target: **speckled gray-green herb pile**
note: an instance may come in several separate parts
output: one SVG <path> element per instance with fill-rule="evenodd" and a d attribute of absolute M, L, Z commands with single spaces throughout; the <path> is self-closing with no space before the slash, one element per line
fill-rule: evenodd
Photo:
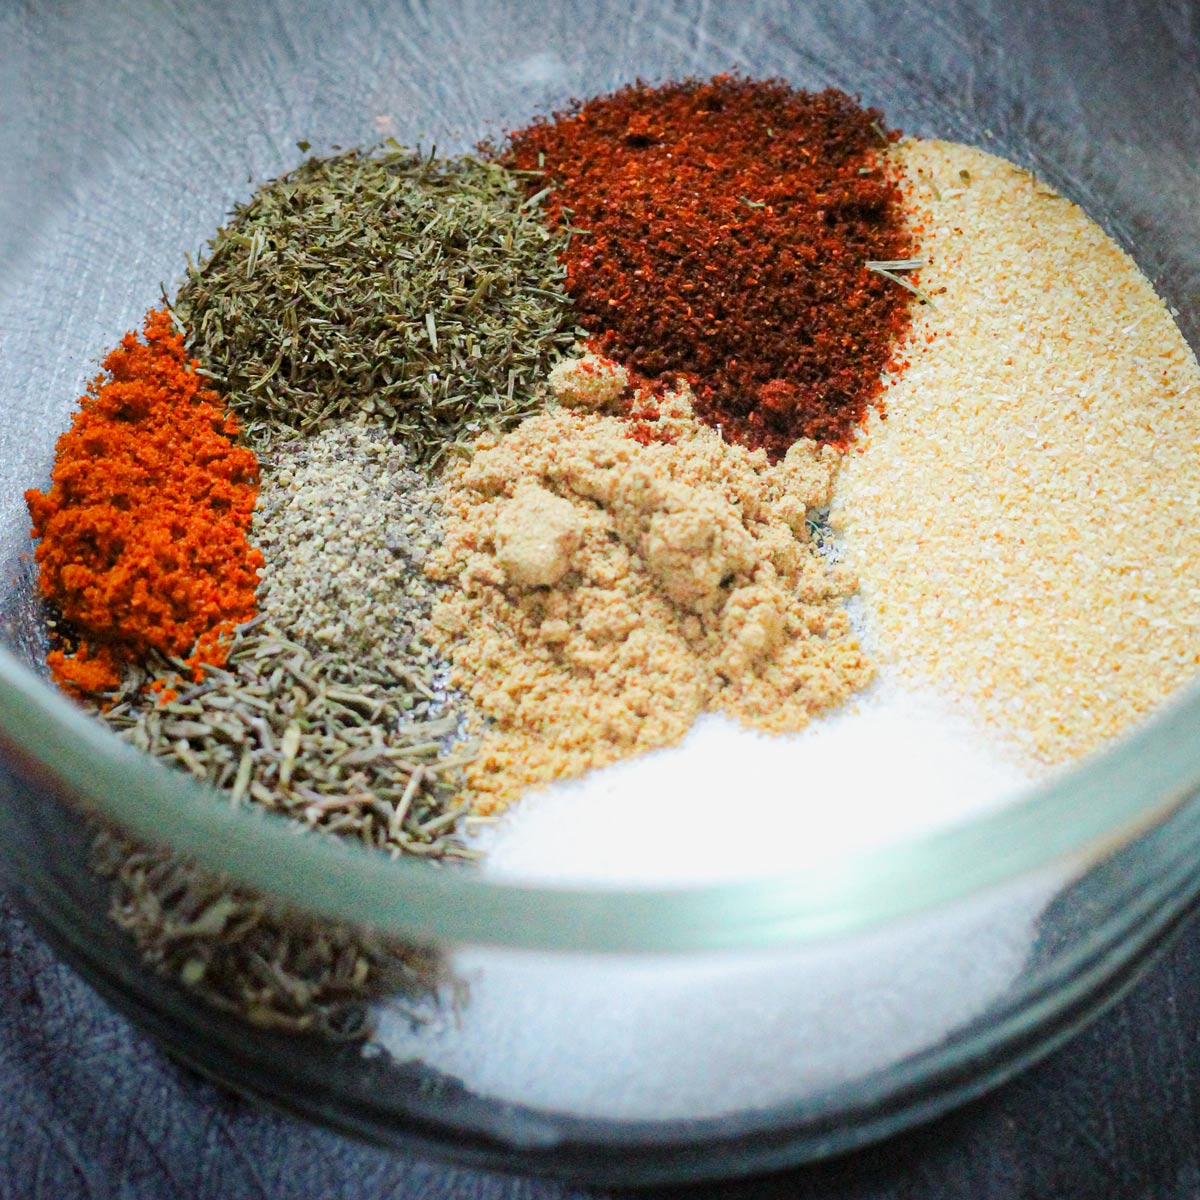
<path fill-rule="evenodd" d="M 537 396 L 548 369 L 576 338 L 557 254 L 568 235 L 546 227 L 519 174 L 470 156 L 441 160 L 391 145 L 379 153 L 351 152 L 328 159 L 311 158 L 296 170 L 263 186 L 234 212 L 179 290 L 171 309 L 187 333 L 188 345 L 243 422 L 249 442 L 257 448 L 281 429 L 311 432 L 343 417 L 365 413 L 382 421 L 418 461 L 436 462 L 449 447 L 488 428 L 507 428 L 538 407 Z"/>

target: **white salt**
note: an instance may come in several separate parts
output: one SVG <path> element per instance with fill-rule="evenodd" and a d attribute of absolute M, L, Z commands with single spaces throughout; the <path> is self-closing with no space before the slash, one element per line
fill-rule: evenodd
<path fill-rule="evenodd" d="M 765 735 L 718 714 L 704 714 L 679 745 L 647 754 L 530 793 L 476 843 L 487 852 L 484 870 L 489 875 L 528 882 L 613 885 L 716 882 L 779 874 L 963 821 L 1005 802 L 1031 782 L 1027 769 L 1005 757 L 941 699 L 879 683 L 855 703 L 791 736 Z"/>
<path fill-rule="evenodd" d="M 988 894 L 856 939 L 796 950 L 698 956 L 577 956 L 463 948 L 452 956 L 452 971 L 470 987 L 459 1013 L 416 1031 L 398 1009 L 382 1011 L 378 1039 L 398 1059 L 417 1059 L 493 1099 L 592 1117 L 630 1119 L 709 1117 L 794 1102 L 875 1072 L 934 1045 L 990 1008 L 1016 979 L 1027 957 L 1037 918 L 1059 881 L 1044 879 Z M 879 683 L 856 704 L 790 737 L 763 737 L 719 716 L 705 716 L 682 743 L 531 794 L 479 839 L 486 875 L 513 882 L 599 886 L 715 882 L 779 874 L 967 820 L 1014 798 L 1031 780 L 1025 768 L 1007 758 L 940 700 Z"/>

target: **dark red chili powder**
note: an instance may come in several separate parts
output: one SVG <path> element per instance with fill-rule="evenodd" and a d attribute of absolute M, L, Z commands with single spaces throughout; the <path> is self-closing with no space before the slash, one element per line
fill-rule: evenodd
<path fill-rule="evenodd" d="M 844 445 L 881 391 L 880 377 L 909 321 L 908 292 L 863 265 L 868 260 L 910 257 L 897 170 L 884 159 L 882 116 L 837 90 L 803 93 L 782 82 L 720 76 L 653 87 L 640 83 L 573 107 L 512 135 L 504 160 L 515 168 L 540 172 L 530 190 L 555 185 L 544 203 L 548 218 L 578 228 L 564 255 L 568 289 L 597 349 L 652 379 L 685 374 L 693 385 L 699 414 L 732 439 L 780 457 L 799 436 Z"/>

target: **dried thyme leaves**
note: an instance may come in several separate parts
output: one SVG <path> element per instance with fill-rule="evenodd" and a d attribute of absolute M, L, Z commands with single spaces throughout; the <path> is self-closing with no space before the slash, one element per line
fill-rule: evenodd
<path fill-rule="evenodd" d="M 471 751 L 446 753 L 459 732 L 459 717 L 455 711 L 439 712 L 436 696 L 416 700 L 403 667 L 348 665 L 332 650 L 318 655 L 261 619 L 239 631 L 224 668 L 205 667 L 203 680 L 163 705 L 134 679 L 129 694 L 101 716 L 128 743 L 228 793 L 234 803 L 251 802 L 327 833 L 351 837 L 394 854 L 409 853 L 431 858 L 471 858 L 453 832 L 466 808 L 458 797 L 459 771 Z M 170 680 L 181 664 L 163 660 L 150 672 Z"/>
<path fill-rule="evenodd" d="M 98 874 L 112 883 L 112 919 L 132 936 L 147 963 L 165 975 L 178 980 L 210 1003 L 262 1027 L 341 1040 L 359 1039 L 369 1032 L 369 1001 L 385 996 L 408 1001 L 413 1019 L 420 1021 L 443 978 L 442 959 L 436 952 L 393 943 L 344 926 L 284 912 L 175 857 L 170 851 L 146 848 L 114 831 L 102 827 L 93 842 L 92 865 Z"/>
<path fill-rule="evenodd" d="M 345 662 L 333 650 L 315 654 L 261 618 L 239 630 L 224 668 L 205 667 L 203 680 L 163 705 L 145 686 L 151 677 L 175 683 L 184 663 L 161 658 L 128 680 L 125 697 L 101 716 L 126 742 L 224 791 L 234 804 L 251 803 L 280 813 L 310 829 L 354 839 L 389 852 L 450 860 L 474 857 L 455 834 L 467 806 L 459 793 L 459 771 L 474 750 L 456 747 L 461 719 L 436 692 L 425 695 L 404 663 L 384 666 Z M 366 1036 L 368 1002 L 386 996 L 408 998 L 416 1018 L 441 983 L 439 953 L 380 939 L 354 929 L 286 913 L 162 850 L 149 849 L 102 830 L 92 849 L 96 870 L 112 883 L 111 915 L 134 939 L 148 963 L 216 1004 L 261 1026 L 337 1038 Z"/>
<path fill-rule="evenodd" d="M 249 442 L 257 447 L 272 430 L 315 431 L 338 417 L 361 413 L 376 416 L 422 462 L 436 462 L 449 446 L 488 428 L 506 428 L 539 406 L 537 385 L 576 336 L 556 255 L 566 235 L 548 230 L 518 174 L 468 156 L 441 162 L 391 144 L 376 156 L 354 151 L 330 159 L 315 159 L 259 189 L 210 243 L 208 256 L 190 269 L 171 310 L 188 333 L 188 344 L 243 421 Z"/>

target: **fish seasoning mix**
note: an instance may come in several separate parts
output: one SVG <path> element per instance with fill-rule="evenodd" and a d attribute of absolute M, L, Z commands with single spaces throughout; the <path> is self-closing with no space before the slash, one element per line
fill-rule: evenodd
<path fill-rule="evenodd" d="M 842 803 L 837 780 L 806 788 L 824 722 L 885 742 L 923 704 L 948 714 L 946 746 L 983 745 L 1027 782 L 1102 745 L 1145 715 L 1200 667 L 1200 563 L 1188 541 L 1200 518 L 1200 370 L 1165 306 L 1133 264 L 1076 206 L 1012 164 L 965 145 L 907 138 L 848 95 L 729 75 L 623 89 L 575 103 L 471 154 L 445 160 L 393 144 L 307 160 L 240 203 L 161 308 L 109 353 L 59 444 L 48 488 L 28 492 L 52 679 L 125 741 L 241 803 L 276 811 L 311 832 L 461 868 L 520 839 L 522 798 L 624 768 L 652 780 L 656 754 L 702 755 L 705 736 L 749 754 L 786 753 L 793 808 Z M 250 1020 L 297 1031 L 358 1035 L 373 996 L 435 994 L 445 974 L 438 957 L 321 926 L 298 935 L 256 900 L 100 829 L 95 863 L 113 883 L 113 913 L 155 965 Z M 669 876 L 685 839 L 654 846 Z M 647 781 L 642 812 L 671 799 Z M 721 795 L 731 814 L 753 798 Z"/>

